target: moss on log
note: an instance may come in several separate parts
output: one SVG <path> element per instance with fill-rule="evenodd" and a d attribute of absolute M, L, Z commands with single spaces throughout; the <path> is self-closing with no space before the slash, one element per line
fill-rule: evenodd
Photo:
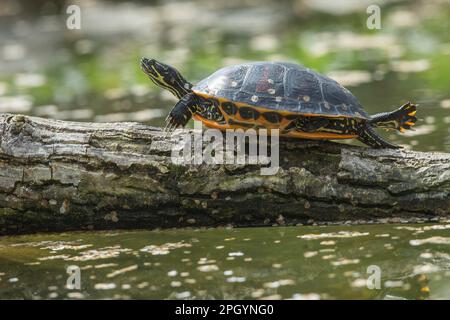
<path fill-rule="evenodd" d="M 259 165 L 182 165 L 171 162 L 171 148 L 177 141 L 177 135 L 166 139 L 160 129 L 136 123 L 83 123 L 59 121 L 19 115 L 0 114 L 0 234 L 48 231 L 125 228 L 155 228 L 197 226 L 220 226 L 224 225 L 245 226 L 343 221 L 364 221 L 372 219 L 420 219 L 450 215 L 450 153 L 427 153 L 401 150 L 371 149 L 321 141 L 280 140 L 280 169 L 274 176 L 261 176 Z"/>

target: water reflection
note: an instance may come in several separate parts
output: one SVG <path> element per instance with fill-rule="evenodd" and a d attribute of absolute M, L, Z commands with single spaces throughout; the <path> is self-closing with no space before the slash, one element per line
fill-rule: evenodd
<path fill-rule="evenodd" d="M 115 298 L 201 299 L 208 298 L 241 299 L 331 299 L 341 298 L 358 299 L 434 299 L 449 298 L 450 274 L 448 267 L 450 263 L 450 224 L 445 223 L 418 225 L 315 226 L 238 229 L 188 229 L 173 231 L 142 231 L 70 233 L 13 237 L 6 237 L 0 240 L 0 298 L 56 299 Z M 66 268 L 70 265 L 77 265 L 81 270 L 81 290 L 70 290 L 65 288 L 67 277 Z M 375 266 L 381 270 L 380 289 L 370 290 L 367 286 L 368 266 Z"/>

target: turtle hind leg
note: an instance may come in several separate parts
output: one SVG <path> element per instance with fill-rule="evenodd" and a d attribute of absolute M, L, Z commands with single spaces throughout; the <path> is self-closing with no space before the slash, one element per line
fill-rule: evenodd
<path fill-rule="evenodd" d="M 197 111 L 199 104 L 197 97 L 194 93 L 189 93 L 184 95 L 173 108 L 169 114 L 166 119 L 166 125 L 164 131 L 169 133 L 176 129 L 176 128 L 181 126 L 184 127 L 191 118 L 193 114 Z"/>
<path fill-rule="evenodd" d="M 386 148 L 397 149 L 402 147 L 389 142 L 385 140 L 377 133 L 374 130 L 370 125 L 366 123 L 366 124 L 362 125 L 358 131 L 358 140 L 374 148 Z"/>
<path fill-rule="evenodd" d="M 412 129 L 412 127 L 418 119 L 415 116 L 417 109 L 417 105 L 410 102 L 407 102 L 398 109 L 394 111 L 377 114 L 373 116 L 370 121 L 370 125 L 374 127 L 378 127 L 388 129 L 395 129 L 403 132 L 408 129 Z"/>
<path fill-rule="evenodd" d="M 295 129 L 295 130 L 305 132 L 315 132 L 322 128 L 326 127 L 330 122 L 330 120 L 326 118 L 322 117 L 307 117 L 301 116 L 296 119 L 292 121 L 284 128 L 283 132 L 288 132 Z"/>

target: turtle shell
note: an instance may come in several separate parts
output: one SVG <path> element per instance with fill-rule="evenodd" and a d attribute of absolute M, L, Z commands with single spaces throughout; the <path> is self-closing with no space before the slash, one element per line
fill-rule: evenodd
<path fill-rule="evenodd" d="M 196 92 L 208 96 L 220 98 L 257 107 L 302 114 L 333 117 L 353 117 L 366 119 L 370 117 L 363 109 L 360 103 L 352 93 L 337 82 L 312 70 L 296 64 L 281 62 L 253 62 L 222 68 L 200 82 L 192 88 Z"/>

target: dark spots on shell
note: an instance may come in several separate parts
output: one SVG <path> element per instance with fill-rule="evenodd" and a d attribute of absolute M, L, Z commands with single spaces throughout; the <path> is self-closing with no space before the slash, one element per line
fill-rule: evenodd
<path fill-rule="evenodd" d="M 263 118 L 269 122 L 274 123 L 280 123 L 282 119 L 282 117 L 279 113 L 275 112 L 264 112 L 266 113 L 262 113 Z"/>
<path fill-rule="evenodd" d="M 218 106 L 219 106 L 219 101 L 216 99 L 212 98 L 208 98 L 203 101 L 204 109 L 198 112 L 198 114 L 199 114 L 203 117 L 210 120 L 219 121 L 223 121 L 223 116 Z"/>
<path fill-rule="evenodd" d="M 211 102 L 214 107 L 218 107 L 219 105 L 219 101 L 217 99 L 213 98 L 211 98 L 207 99 Z"/>
<path fill-rule="evenodd" d="M 240 107 L 239 110 L 240 116 L 244 119 L 254 119 L 254 120 L 258 118 L 260 114 L 258 111 L 252 108 L 248 107 Z"/>
<path fill-rule="evenodd" d="M 235 104 L 234 104 L 231 102 L 223 102 L 221 105 L 222 108 L 225 113 L 229 115 L 235 115 L 237 113 L 238 109 Z"/>
<path fill-rule="evenodd" d="M 230 126 L 231 125 L 236 125 L 248 128 L 253 128 L 254 126 L 254 124 L 242 122 L 231 119 L 230 118 L 228 122 Z"/>
<path fill-rule="evenodd" d="M 296 115 L 290 114 L 292 115 L 287 115 L 284 117 L 288 120 L 296 120 L 298 117 L 298 115 Z"/>

